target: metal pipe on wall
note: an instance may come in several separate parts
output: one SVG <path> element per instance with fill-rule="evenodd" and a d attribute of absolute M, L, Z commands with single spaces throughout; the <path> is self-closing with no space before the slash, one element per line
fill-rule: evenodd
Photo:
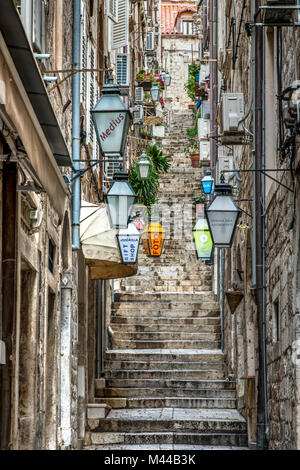
<path fill-rule="evenodd" d="M 254 178 L 254 207 L 256 216 L 255 239 L 255 261 L 256 283 L 254 286 L 256 297 L 258 320 L 258 372 L 257 395 L 257 449 L 262 450 L 266 448 L 266 380 L 265 337 L 264 286 L 264 199 L 263 189 L 264 185 L 263 179 L 264 177 L 260 170 L 263 169 L 263 121 L 263 86 L 264 72 L 263 74 L 264 62 L 263 50 L 264 44 L 264 33 L 262 27 L 255 27 L 255 40 L 254 44 L 255 50 L 255 97 L 254 101 L 255 107 L 255 122 L 254 163 L 255 167 Z M 255 12 L 257 12 L 261 4 L 260 0 L 255 0 Z"/>
<path fill-rule="evenodd" d="M 215 170 L 218 157 L 217 138 L 218 133 L 217 118 L 218 83 L 217 54 L 217 0 L 209 0 L 209 21 L 210 25 L 209 30 L 210 34 L 209 49 L 209 53 L 210 59 L 214 59 L 210 63 L 210 87 L 211 91 L 210 110 L 210 134 L 215 137 L 210 139 L 210 151 L 211 171 L 214 178 L 216 177 Z"/>
<path fill-rule="evenodd" d="M 74 73 L 72 76 L 72 156 L 74 172 L 73 173 L 73 177 L 80 169 L 80 87 L 80 73 Z M 81 192 L 81 179 L 79 177 L 73 179 L 72 192 L 72 250 L 80 250 L 80 214 Z M 80 61 L 81 57 L 80 50 L 80 33 L 81 25 L 80 20 L 81 8 L 81 4 L 80 0 L 73 0 L 73 57 L 73 69 L 80 69 Z"/>

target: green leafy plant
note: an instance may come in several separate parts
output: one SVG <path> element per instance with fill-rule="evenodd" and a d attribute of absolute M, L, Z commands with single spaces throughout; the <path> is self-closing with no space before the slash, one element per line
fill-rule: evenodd
<path fill-rule="evenodd" d="M 150 214 L 151 206 L 157 202 L 157 196 L 160 173 L 164 173 L 167 172 L 170 166 L 170 158 L 163 155 L 160 149 L 155 145 L 151 145 L 146 148 L 146 153 L 149 158 L 151 162 L 150 172 L 149 177 L 145 180 L 140 180 L 138 175 L 137 166 L 137 160 L 130 171 L 130 182 L 134 190 L 138 197 L 139 202 L 147 207 Z"/>
<path fill-rule="evenodd" d="M 195 153 L 199 152 L 199 145 L 198 141 L 194 139 L 190 139 L 189 144 L 184 148 L 184 152 L 189 154 L 191 153 Z"/>
<path fill-rule="evenodd" d="M 203 194 L 198 196 L 194 196 L 191 198 L 191 202 L 195 204 L 201 203 L 205 203 L 206 201 L 206 196 Z"/>
<path fill-rule="evenodd" d="M 188 79 L 184 86 L 184 90 L 185 89 L 187 93 L 189 98 L 193 101 L 195 101 L 195 76 L 198 72 L 199 74 L 200 66 L 193 63 L 189 67 L 189 72 Z"/>

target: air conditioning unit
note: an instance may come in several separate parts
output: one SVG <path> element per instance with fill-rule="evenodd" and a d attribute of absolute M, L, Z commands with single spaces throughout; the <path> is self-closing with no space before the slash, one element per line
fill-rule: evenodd
<path fill-rule="evenodd" d="M 0 365 L 5 365 L 6 363 L 6 347 L 4 341 L 0 340 Z"/>
<path fill-rule="evenodd" d="M 210 160 L 210 142 L 207 140 L 201 140 L 200 143 L 200 159 L 201 161 Z"/>
<path fill-rule="evenodd" d="M 135 124 L 142 124 L 144 121 L 144 111 L 143 106 L 139 105 L 137 106 L 135 106 L 133 112 L 133 120 Z"/>
<path fill-rule="evenodd" d="M 143 87 L 136 87 L 135 90 L 135 102 L 143 102 L 144 100 L 144 91 Z"/>
<path fill-rule="evenodd" d="M 154 49 L 154 33 L 152 32 L 148 32 L 146 38 L 146 46 L 145 50 L 148 51 L 153 51 Z"/>
<path fill-rule="evenodd" d="M 297 0 L 267 0 L 266 8 L 262 8 L 262 17 L 264 23 L 273 23 L 277 24 L 288 23 L 292 23 L 294 20 L 299 21 L 296 19 L 298 16 L 298 10 L 285 8 L 291 6 L 297 6 Z"/>
<path fill-rule="evenodd" d="M 199 118 L 198 121 L 198 140 L 207 140 L 210 132 L 210 121 L 209 119 Z"/>
<path fill-rule="evenodd" d="M 114 174 L 120 170 L 122 163 L 122 159 L 116 159 L 116 161 L 114 162 L 105 162 L 104 166 L 105 180 L 107 181 L 111 181 L 113 178 Z"/>
<path fill-rule="evenodd" d="M 202 108 L 201 112 L 202 118 L 206 119 L 210 119 L 210 99 L 203 101 L 201 107 L 202 105 Z"/>
<path fill-rule="evenodd" d="M 225 181 L 227 184 L 234 174 L 230 172 L 233 170 L 233 156 L 232 154 L 228 155 L 225 154 L 225 152 L 219 151 L 218 160 L 216 164 L 216 172 L 218 180 L 219 181 L 220 181 L 222 172 L 225 171 L 224 176 Z"/>
<path fill-rule="evenodd" d="M 238 123 L 244 115 L 244 97 L 243 93 L 224 93 L 222 96 L 222 104 L 221 102 L 222 110 L 222 130 L 224 134 L 232 134 L 243 133 L 243 128 L 241 123 Z"/>
<path fill-rule="evenodd" d="M 209 65 L 207 64 L 200 66 L 199 77 L 199 82 L 204 82 L 209 76 Z"/>

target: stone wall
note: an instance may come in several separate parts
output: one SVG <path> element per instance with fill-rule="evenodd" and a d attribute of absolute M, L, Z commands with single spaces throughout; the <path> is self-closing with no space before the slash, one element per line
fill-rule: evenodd
<path fill-rule="evenodd" d="M 266 177 L 265 251 L 266 293 L 266 340 L 267 362 L 268 427 L 267 434 L 270 449 L 299 449 L 299 366 L 297 357 L 298 345 L 298 305 L 299 221 L 297 215 L 298 196 Z M 256 442 L 256 397 L 251 384 L 255 380 L 255 391 L 257 383 L 258 351 L 257 338 L 258 333 L 257 312 L 252 289 L 252 257 L 253 253 L 252 232 L 253 220 L 242 213 L 241 220 L 246 221 L 249 228 L 244 229 L 238 228 L 232 248 L 227 250 L 225 265 L 225 291 L 236 283 L 243 292 L 245 297 L 232 315 L 225 300 L 225 352 L 227 356 L 229 372 L 237 379 L 238 401 L 239 410 L 247 417 L 248 424 L 249 442 Z M 289 156 L 284 162 L 280 161 L 277 142 L 278 136 L 278 105 L 277 101 L 276 52 L 277 36 L 276 29 L 269 29 L 265 33 L 265 58 L 267 79 L 265 84 L 266 142 L 266 167 L 271 168 L 289 168 L 290 163 Z M 225 60 L 219 67 L 220 74 L 227 76 L 228 92 L 244 92 L 246 108 L 251 95 L 250 62 L 250 38 L 243 32 L 240 36 L 235 70 Z M 295 79 L 295 58 L 299 64 L 299 33 L 291 28 L 282 28 L 283 47 L 282 64 L 283 89 Z M 251 147 L 234 146 L 234 168 L 250 169 L 253 162 Z M 253 200 L 253 174 L 241 173 L 242 182 L 238 194 L 238 199 Z M 237 27 L 241 14 L 242 2 L 234 2 L 234 7 L 227 2 L 228 9 L 227 26 L 233 16 L 236 20 Z M 293 188 L 293 179 L 289 171 L 270 174 L 288 187 Z M 239 202 L 240 207 L 255 216 L 251 207 L 251 202 Z M 221 25 L 225 23 L 225 3 L 219 11 Z M 253 132 L 253 124 L 250 115 L 245 122 L 245 128 Z M 250 20 L 250 12 L 248 6 L 243 14 L 246 21 Z M 242 282 L 237 276 L 237 269 L 242 271 Z M 299 159 L 299 151 L 296 155 L 296 169 Z M 298 179 L 295 175 L 295 187 L 298 188 Z M 224 37 L 219 43 L 226 44 Z M 227 28 L 223 28 L 224 35 Z"/>

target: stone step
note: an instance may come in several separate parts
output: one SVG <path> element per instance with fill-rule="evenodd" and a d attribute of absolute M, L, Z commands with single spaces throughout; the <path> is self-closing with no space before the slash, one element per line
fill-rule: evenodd
<path fill-rule="evenodd" d="M 190 388 L 188 389 L 172 387 L 164 388 L 136 388 L 132 387 L 128 388 L 117 387 L 111 388 L 108 387 L 96 389 L 96 396 L 104 398 L 117 398 L 121 399 L 126 398 L 155 398 L 158 396 L 161 398 L 167 397 L 193 399 L 228 399 L 235 400 L 236 396 L 235 389 L 209 388 L 194 389 Z"/>
<path fill-rule="evenodd" d="M 124 349 L 128 348 L 133 349 L 186 349 L 216 349 L 220 347 L 220 341 L 204 340 L 160 340 L 117 340 L 119 339 L 113 341 L 113 345 L 114 349 Z"/>
<path fill-rule="evenodd" d="M 171 380 L 179 379 L 194 380 L 192 379 L 203 380 L 220 380 L 225 378 L 224 372 L 219 370 L 178 370 L 174 369 L 168 370 L 152 370 L 106 370 L 105 375 L 105 379 L 134 379 L 138 380 L 145 379 L 155 380 L 166 379 L 173 379 Z"/>
<path fill-rule="evenodd" d="M 171 448 L 175 450 L 185 449 L 192 450 L 215 450 L 213 449 L 226 450 L 224 446 L 230 446 L 228 450 L 247 448 L 247 433 L 239 433 L 241 434 L 227 432 L 219 433 L 175 433 L 171 432 L 153 433 L 127 433 L 118 432 L 110 433 L 88 432 L 85 441 L 85 446 L 92 445 L 101 446 L 101 450 L 127 450 L 136 449 L 140 450 L 147 449 L 157 449 L 157 445 L 160 450 Z M 170 447 L 166 447 L 168 443 Z"/>
<path fill-rule="evenodd" d="M 122 333 L 125 331 L 128 333 L 155 333 L 164 331 L 168 331 L 170 333 L 177 333 L 180 326 L 180 332 L 191 333 L 201 331 L 201 333 L 220 333 L 220 328 L 221 328 L 219 324 L 213 325 L 201 325 L 189 324 L 185 323 L 186 318 L 179 324 L 177 323 L 172 325 L 166 324 L 162 321 L 155 324 L 143 323 L 138 323 L 138 321 L 134 324 L 128 324 L 119 322 L 115 322 L 113 317 L 111 321 L 111 326 L 114 332 Z"/>
<path fill-rule="evenodd" d="M 105 397 L 97 400 L 97 403 L 105 404 L 109 407 L 114 409 L 129 408 L 190 408 L 188 409 L 197 408 L 212 408 L 235 409 L 236 405 L 236 398 L 204 398 L 182 397 L 164 397 L 157 397 L 125 398 L 109 398 Z"/>
<path fill-rule="evenodd" d="M 170 408 L 158 408 L 134 409 L 111 409 L 106 418 L 92 421 L 93 432 L 132 432 L 144 434 L 148 432 L 155 433 L 167 432 L 186 433 L 246 433 L 246 424 L 245 420 L 236 410 L 222 409 L 192 409 Z"/>
<path fill-rule="evenodd" d="M 151 359 L 147 361 L 143 361 L 125 360 L 120 361 L 116 360 L 111 360 L 105 364 L 105 368 L 109 370 L 150 370 L 148 369 L 157 370 L 185 370 L 189 369 L 194 370 L 219 370 L 223 371 L 224 367 L 223 362 L 211 359 L 213 360 L 210 362 L 171 362 L 155 361 Z"/>
<path fill-rule="evenodd" d="M 147 325 L 152 328 L 159 328 L 163 325 L 169 327 L 171 332 L 173 328 L 178 328 L 178 326 L 182 326 L 194 328 L 204 328 L 203 332 L 208 327 L 212 327 L 219 326 L 220 322 L 218 314 L 214 317 L 203 317 L 197 318 L 177 317 L 157 316 L 159 317 L 141 316 L 125 316 L 113 314 L 111 318 L 111 323 L 114 330 L 119 324 L 122 329 L 125 325 L 139 328 L 143 328 L 147 326 Z"/>
<path fill-rule="evenodd" d="M 178 452 L 179 451 L 189 450 L 198 451 L 231 451 L 237 450 L 242 451 L 250 449 L 242 446 L 238 447 L 235 445 L 197 445 L 187 444 L 189 445 L 181 444 L 119 444 L 115 444 L 101 445 L 101 447 L 96 444 L 94 445 L 85 445 L 84 450 L 99 450 L 105 451 L 109 450 L 116 451 L 120 450 L 125 451 L 132 453 L 132 451 L 137 450 L 141 452 L 148 452 L 153 450 L 160 451 L 170 451 L 170 450 Z M 154 457 L 155 464 L 161 457 L 161 456 Z"/>
<path fill-rule="evenodd" d="M 166 331 L 158 331 L 150 332 L 152 331 L 142 332 L 132 332 L 125 330 L 122 331 L 114 330 L 115 335 L 114 336 L 115 340 L 134 341 L 187 341 L 202 341 L 202 340 L 207 342 L 212 341 L 216 341 L 220 340 L 220 333 L 208 332 L 192 332 L 178 331 L 174 332 Z"/>
<path fill-rule="evenodd" d="M 187 304 L 188 303 L 193 304 L 205 301 L 209 301 L 216 300 L 216 296 L 210 292 L 200 291 L 196 294 L 186 294 L 178 293 L 174 292 L 169 294 L 149 293 L 141 295 L 133 294 L 116 294 L 114 299 L 117 303 L 118 301 L 127 302 L 147 302 L 155 305 L 156 303 L 161 302 L 161 303 L 174 302 Z"/>
<path fill-rule="evenodd" d="M 160 379 L 117 379 L 108 378 L 106 381 L 106 387 L 109 388 L 153 388 L 165 388 L 169 389 L 180 388 L 185 390 L 194 389 L 203 389 L 210 388 L 214 389 L 223 388 L 227 388 L 232 389 L 234 385 L 231 381 L 227 380 L 213 379 L 215 380 L 203 379 L 175 379 L 177 380 L 167 379 L 164 380 Z"/>
<path fill-rule="evenodd" d="M 207 319 L 213 317 L 219 317 L 220 314 L 219 309 L 213 308 L 207 309 L 203 308 L 199 308 L 195 310 L 184 310 L 183 307 L 179 309 L 157 309 L 153 308 L 153 310 L 143 307 L 132 308 L 121 305 L 118 307 L 114 307 L 113 314 L 122 317 L 132 317 L 134 312 L 135 316 L 144 317 L 148 311 L 152 318 L 156 314 L 156 318 L 164 320 L 165 316 L 168 315 L 170 321 L 175 318 L 182 320 L 182 318 L 189 320 L 193 320 Z"/>
<path fill-rule="evenodd" d="M 187 362 L 191 363 L 196 362 L 213 362 L 217 360 L 221 360 L 224 361 L 224 354 L 220 349 L 210 350 L 160 350 L 137 350 L 130 349 L 126 350 L 107 350 L 105 354 L 105 358 L 108 363 L 110 361 L 121 360 L 147 362 L 153 361 L 172 362 Z"/>

